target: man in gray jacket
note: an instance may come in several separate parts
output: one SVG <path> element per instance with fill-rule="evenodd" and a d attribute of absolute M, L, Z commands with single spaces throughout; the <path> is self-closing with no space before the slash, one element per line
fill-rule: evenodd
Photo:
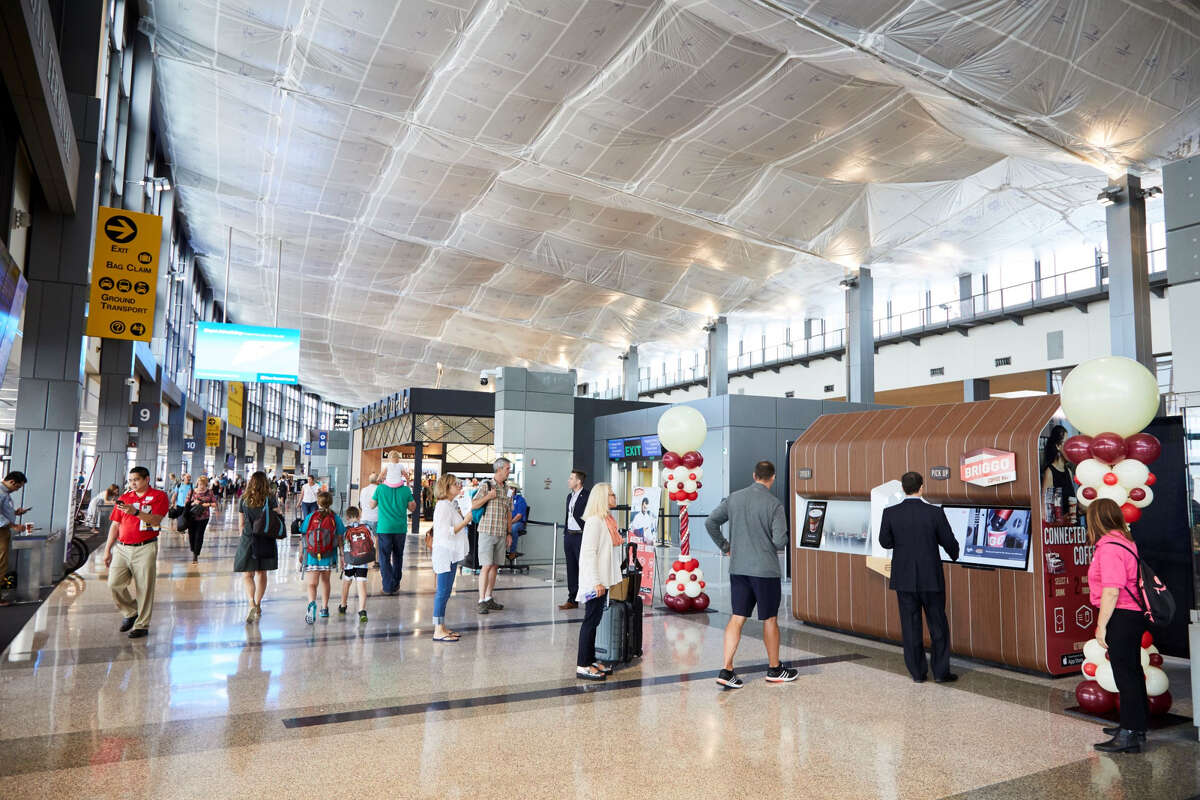
<path fill-rule="evenodd" d="M 731 557 L 730 569 L 731 617 L 724 634 L 724 665 L 717 679 L 718 684 L 731 690 L 745 685 L 733 670 L 733 661 L 745 622 L 757 606 L 759 618 L 762 622 L 769 667 L 766 678 L 767 682 L 789 682 L 797 679 L 798 671 L 784 666 L 779 659 L 780 635 L 777 618 L 781 597 L 781 574 L 777 552 L 789 544 L 785 508 L 770 491 L 775 479 L 775 466 L 767 460 L 756 463 L 753 484 L 732 494 L 718 505 L 706 520 L 706 530 L 723 553 Z M 730 540 L 721 535 L 721 525 L 730 522 Z"/>

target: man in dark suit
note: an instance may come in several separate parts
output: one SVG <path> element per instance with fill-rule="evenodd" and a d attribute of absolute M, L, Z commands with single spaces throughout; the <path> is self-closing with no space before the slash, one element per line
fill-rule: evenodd
<path fill-rule="evenodd" d="M 578 591 L 578 575 L 583 526 L 583 514 L 589 498 L 589 490 L 583 486 L 587 473 L 577 469 L 571 472 L 568 481 L 569 492 L 566 499 L 564 527 L 564 550 L 566 555 L 567 569 L 568 596 L 565 602 L 559 605 L 560 610 L 568 610 L 578 608 L 575 598 Z"/>
<path fill-rule="evenodd" d="M 923 476 L 916 472 L 908 472 L 900 479 L 907 499 L 884 510 L 879 535 L 880 546 L 893 550 L 889 587 L 897 592 L 905 663 L 914 681 L 920 683 L 926 680 L 926 657 L 923 644 L 922 608 L 929 628 L 932 647 L 932 671 L 936 683 L 957 681 L 957 675 L 950 672 L 948 621 L 945 614 L 945 590 L 942 564 L 938 550 L 939 545 L 957 562 L 959 555 L 959 546 L 943 510 L 923 501 Z"/>

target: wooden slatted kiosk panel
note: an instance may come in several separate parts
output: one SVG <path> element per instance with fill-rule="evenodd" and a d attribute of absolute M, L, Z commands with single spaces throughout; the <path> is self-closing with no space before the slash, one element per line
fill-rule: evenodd
<path fill-rule="evenodd" d="M 932 502 L 1031 507 L 1030 571 L 970 569 L 944 564 L 952 651 L 963 655 L 1048 673 L 1043 571 L 1038 439 L 1061 405 L 1057 395 L 828 415 L 819 418 L 793 445 L 790 466 L 794 491 L 798 496 L 836 500 L 869 500 L 871 489 L 912 469 L 926 476 L 926 497 Z M 796 547 L 803 520 L 796 519 L 796 501 L 791 497 L 793 616 L 803 621 L 898 642 L 901 628 L 894 593 L 887 588 L 887 578 L 867 568 L 867 556 Z M 1018 480 L 988 488 L 965 484 L 959 478 L 961 455 L 986 446 L 1016 453 Z M 930 480 L 931 467 L 950 467 L 949 480 Z M 811 478 L 800 478 L 800 469 L 811 470 Z"/>

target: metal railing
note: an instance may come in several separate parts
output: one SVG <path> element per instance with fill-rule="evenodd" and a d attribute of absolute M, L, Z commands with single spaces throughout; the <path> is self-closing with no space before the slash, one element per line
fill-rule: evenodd
<path fill-rule="evenodd" d="M 971 326 L 1021 316 L 1041 310 L 1050 310 L 1074 302 L 1092 302 L 1107 292 L 1108 263 L 1100 262 L 1082 268 L 972 295 L 966 298 L 907 311 L 874 320 L 875 343 L 882 344 L 905 340 L 923 334 Z M 821 333 L 805 339 L 779 343 L 745 352 L 730 358 L 730 376 L 748 373 L 840 353 L 845 350 L 846 332 L 844 327 Z M 638 380 L 639 394 L 678 389 L 705 383 L 707 379 L 707 364 Z M 1150 279 L 1161 282 L 1166 272 L 1166 249 L 1158 248 L 1148 252 Z M 623 388 L 619 385 L 592 395 L 605 400 L 623 397 Z"/>

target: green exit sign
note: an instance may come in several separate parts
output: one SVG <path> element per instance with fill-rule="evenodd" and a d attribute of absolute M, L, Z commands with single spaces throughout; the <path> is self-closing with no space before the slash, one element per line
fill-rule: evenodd
<path fill-rule="evenodd" d="M 642 453 L 642 448 L 640 442 L 634 443 L 626 443 L 624 449 L 625 453 L 625 457 L 629 458 L 634 457 L 641 457 Z"/>

